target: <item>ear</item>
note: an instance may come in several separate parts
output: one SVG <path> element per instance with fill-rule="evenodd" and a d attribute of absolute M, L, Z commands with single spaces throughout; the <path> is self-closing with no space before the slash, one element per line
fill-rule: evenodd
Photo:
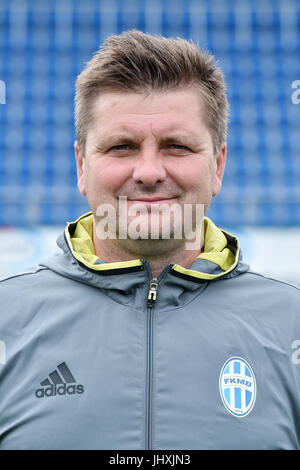
<path fill-rule="evenodd" d="M 213 197 L 217 195 L 221 189 L 224 172 L 225 168 L 226 158 L 226 145 L 224 144 L 220 149 L 220 150 L 216 157 L 216 171 L 214 180 L 213 193 Z"/>
<path fill-rule="evenodd" d="M 83 154 L 82 154 L 77 140 L 74 142 L 75 158 L 76 156 L 77 173 L 77 185 L 80 192 L 83 196 L 86 196 L 85 179 L 85 160 Z"/>

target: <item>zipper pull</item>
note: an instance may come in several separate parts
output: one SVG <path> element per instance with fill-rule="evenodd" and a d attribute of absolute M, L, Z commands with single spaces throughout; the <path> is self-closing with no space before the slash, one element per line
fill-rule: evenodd
<path fill-rule="evenodd" d="M 148 297 L 147 304 L 148 308 L 152 308 L 156 301 L 157 291 L 158 286 L 158 282 L 157 278 L 153 278 L 150 282 L 150 288 L 148 293 Z"/>

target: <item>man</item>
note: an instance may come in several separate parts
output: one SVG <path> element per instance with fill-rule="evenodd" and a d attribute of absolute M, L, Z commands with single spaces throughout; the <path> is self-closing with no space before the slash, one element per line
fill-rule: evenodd
<path fill-rule="evenodd" d="M 220 189 L 225 165 L 227 108 L 224 79 L 211 56 L 186 41 L 154 37 L 135 30 L 109 38 L 78 77 L 76 88 L 76 156 L 79 190 L 88 200 L 92 212 L 69 224 L 57 242 L 62 251 L 31 271 L 3 280 L 0 285 L 1 299 L 0 335 L 3 353 L 0 368 L 0 449 L 298 449 L 300 436 L 300 371 L 298 349 L 300 341 L 300 294 L 297 288 L 252 272 L 242 261 L 238 240 L 201 216 Z"/>

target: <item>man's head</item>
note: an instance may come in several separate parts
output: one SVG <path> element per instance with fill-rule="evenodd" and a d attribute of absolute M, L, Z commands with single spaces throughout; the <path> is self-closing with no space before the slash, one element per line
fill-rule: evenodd
<path fill-rule="evenodd" d="M 180 89 L 195 86 L 204 105 L 205 122 L 211 134 L 215 154 L 226 141 L 228 108 L 224 77 L 221 71 L 216 65 L 214 57 L 207 52 L 201 50 L 195 45 L 181 38 L 175 39 L 145 34 L 140 31 L 133 30 L 109 37 L 104 44 L 94 55 L 77 79 L 76 86 L 75 108 L 76 136 L 81 151 L 84 156 L 87 131 L 94 117 L 94 107 L 96 100 L 101 94 L 112 91 L 123 92 L 131 91 L 142 94 Z"/>
<path fill-rule="evenodd" d="M 215 67 L 213 57 L 200 51 L 197 47 L 181 39 L 176 40 L 149 36 L 137 31 L 110 37 L 104 46 L 95 56 L 80 75 L 77 82 L 76 111 L 77 140 L 75 144 L 79 191 L 87 197 L 95 219 L 99 206 L 110 205 L 116 209 L 117 219 L 117 241 L 111 251 L 121 247 L 126 252 L 142 256 L 159 256 L 169 250 L 181 249 L 184 237 L 179 241 L 174 234 L 182 226 L 186 207 L 193 206 L 193 218 L 196 205 L 203 205 L 206 211 L 212 199 L 220 190 L 225 163 L 226 145 L 227 104 L 223 74 Z M 149 241 L 131 239 L 119 240 L 119 196 L 128 197 L 127 225 L 137 219 L 129 209 L 135 204 L 142 204 L 149 212 L 166 204 L 167 211 L 172 204 L 178 204 L 182 217 L 172 211 L 172 240 L 162 240 L 162 218 L 154 223 L 146 213 L 139 220 L 140 225 L 150 228 L 158 222 L 160 243 L 156 239 Z"/>

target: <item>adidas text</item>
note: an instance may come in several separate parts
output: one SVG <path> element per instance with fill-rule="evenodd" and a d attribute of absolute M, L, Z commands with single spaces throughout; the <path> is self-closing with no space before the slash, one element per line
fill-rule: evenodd
<path fill-rule="evenodd" d="M 71 385 L 63 384 L 58 386 L 56 385 L 51 385 L 45 388 L 40 388 L 35 391 L 35 396 L 38 398 L 50 397 L 58 395 L 60 396 L 65 395 L 69 395 L 80 394 L 84 393 L 84 386 L 82 385 Z"/>

